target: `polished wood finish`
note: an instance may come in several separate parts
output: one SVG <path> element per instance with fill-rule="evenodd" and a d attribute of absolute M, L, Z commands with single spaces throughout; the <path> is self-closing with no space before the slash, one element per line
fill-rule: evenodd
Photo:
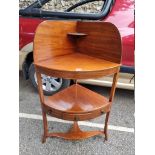
<path fill-rule="evenodd" d="M 36 73 L 38 84 L 38 88 L 40 100 L 42 109 L 43 122 L 44 132 L 42 139 L 42 143 L 44 143 L 46 141 L 48 130 L 48 124 L 45 110 L 44 109 L 44 98 L 42 86 L 41 74 L 40 73 L 36 71 Z"/>
<path fill-rule="evenodd" d="M 108 99 L 101 95 L 86 88 L 78 84 L 75 84 L 71 86 L 51 96 L 45 97 L 44 104 L 48 106 L 52 109 L 55 110 L 53 109 L 63 112 L 72 113 L 76 114 L 81 113 L 92 112 L 96 110 L 99 110 L 106 111 L 107 107 L 109 107 L 110 101 L 109 103 Z M 67 95 L 70 94 L 69 96 Z"/>
<path fill-rule="evenodd" d="M 48 137 L 58 137 L 63 138 L 67 140 L 80 140 L 92 137 L 93 136 L 100 135 L 104 135 L 104 131 L 82 131 L 79 127 L 77 122 L 75 121 L 72 127 L 69 131 L 68 133 L 59 133 L 61 132 L 55 133 L 50 133 L 49 132 Z"/>
<path fill-rule="evenodd" d="M 109 98 L 109 101 L 111 104 L 114 98 L 115 91 L 118 78 L 119 73 L 118 75 L 119 69 L 118 72 L 114 74 L 112 86 Z M 105 123 L 104 130 L 105 136 L 105 140 L 108 140 L 108 132 L 107 134 L 108 130 L 108 124 L 110 113 L 110 112 L 109 110 L 106 114 Z"/>
<path fill-rule="evenodd" d="M 34 38 L 34 62 L 36 63 L 42 60 L 44 60 L 52 58 L 56 56 L 58 56 L 73 53 L 75 49 L 75 41 L 74 39 L 67 36 L 67 33 L 70 32 L 76 32 L 76 22 L 72 21 L 68 22 L 64 21 L 45 21 L 41 23 L 36 30 L 36 34 Z"/>
<path fill-rule="evenodd" d="M 80 71 L 73 72 L 69 71 L 63 72 L 59 70 L 53 70 L 51 71 L 50 69 L 39 66 L 37 69 L 39 69 L 37 70 L 43 74 L 45 74 L 53 77 L 57 77 L 69 79 L 88 79 L 92 77 L 93 78 L 97 78 L 105 76 L 111 75 L 119 70 L 118 67 L 112 68 L 106 69 L 108 70 L 100 71 L 100 70 L 92 72 L 91 71 L 85 72 L 78 72 Z"/>
<path fill-rule="evenodd" d="M 94 57 L 100 58 L 106 60 L 117 63 L 120 63 L 121 61 L 121 38 L 118 30 L 113 24 L 106 22 L 97 22 L 97 24 L 94 23 L 96 22 L 77 22 L 77 31 L 80 33 L 84 33 L 88 34 L 87 37 L 83 38 L 77 40 L 77 48 L 76 48 L 78 52 L 90 55 Z"/>
<path fill-rule="evenodd" d="M 86 55 L 87 54 L 75 53 L 71 53 L 73 54 L 68 54 L 57 57 L 53 57 L 51 61 L 51 59 L 43 60 L 45 61 L 41 61 L 37 64 L 36 62 L 36 66 L 40 68 L 38 69 L 43 73 L 47 74 L 47 72 L 51 72 L 50 74 L 51 76 L 75 79 L 94 78 L 101 77 L 101 76 L 113 74 L 114 70 L 117 71 L 120 64 L 119 64 L 105 60 Z"/>
<path fill-rule="evenodd" d="M 34 44 L 34 63 L 42 73 L 47 74 L 51 76 L 66 78 L 73 79 L 81 79 L 96 78 L 107 75 L 110 75 L 117 71 L 120 65 L 121 57 L 121 42 L 120 35 L 117 29 L 113 24 L 109 23 L 97 22 L 97 24 L 94 22 L 84 22 L 70 21 L 72 22 L 64 21 L 45 21 L 39 25 L 36 31 L 37 35 L 35 35 Z M 80 34 L 88 34 L 87 36 L 81 37 Z M 83 33 L 86 31 L 88 33 Z"/>
<path fill-rule="evenodd" d="M 34 42 L 34 61 L 37 77 L 38 83 L 38 87 L 42 110 L 43 119 L 44 131 L 42 142 L 45 142 L 47 137 L 59 137 L 70 140 L 76 140 L 88 138 L 97 135 L 105 135 L 105 140 L 109 139 L 108 138 L 108 123 L 111 107 L 115 92 L 119 69 L 120 69 L 121 55 L 121 42 L 120 35 L 117 29 L 113 24 L 109 23 L 98 22 L 66 21 L 45 21 L 40 24 L 36 31 Z M 81 86 L 75 82 L 75 84 L 57 93 L 52 96 L 45 97 L 43 94 L 41 76 L 41 74 L 44 74 L 55 77 L 59 77 L 73 79 L 80 79 L 95 78 L 109 75 L 114 74 L 112 87 L 109 99 Z M 67 133 L 49 133 L 48 131 L 47 114 L 54 117 L 66 120 L 74 121 L 72 129 Z M 103 131 L 81 131 L 78 125 L 77 121 L 87 120 L 95 118 L 102 115 L 102 114 L 106 114 L 105 125 Z"/>
<path fill-rule="evenodd" d="M 107 101 L 109 100 L 103 96 L 83 87 L 78 84 L 75 84 L 65 89 L 53 95 L 54 96 L 45 97 L 44 103 L 46 111 L 49 115 L 62 119 L 73 121 L 79 121 L 91 119 L 95 117 L 97 117 L 105 113 L 109 112 L 110 108 L 111 102 Z"/>

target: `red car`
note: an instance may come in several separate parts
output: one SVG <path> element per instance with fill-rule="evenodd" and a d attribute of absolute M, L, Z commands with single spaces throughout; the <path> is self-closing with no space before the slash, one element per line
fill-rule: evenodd
<path fill-rule="evenodd" d="M 77 13 L 71 12 L 76 8 L 98 0 L 83 0 L 78 2 L 67 9 L 63 12 L 49 11 L 43 10 L 42 7 L 50 0 L 37 0 L 26 8 L 19 11 L 19 31 L 20 29 L 19 36 L 20 40 L 19 45 L 20 53 L 19 51 L 20 57 L 20 68 L 23 72 L 25 79 L 30 79 L 34 87 L 37 88 L 37 83 L 35 71 L 33 63 L 33 40 L 35 31 L 39 23 L 45 20 L 100 20 L 104 22 L 110 22 L 116 25 L 120 32 L 122 39 L 122 63 L 120 76 L 117 87 L 121 88 L 130 89 L 134 89 L 134 82 L 131 77 L 134 77 L 134 50 L 135 46 L 134 35 L 134 0 L 104 0 L 103 6 L 101 6 L 101 11 L 98 13 Z M 42 75 L 43 88 L 46 95 L 50 95 L 70 85 L 70 80 L 63 79 L 55 77 L 51 77 L 44 75 Z M 81 80 L 78 82 L 94 84 L 98 85 L 111 86 L 111 77 L 106 77 L 98 79 Z"/>

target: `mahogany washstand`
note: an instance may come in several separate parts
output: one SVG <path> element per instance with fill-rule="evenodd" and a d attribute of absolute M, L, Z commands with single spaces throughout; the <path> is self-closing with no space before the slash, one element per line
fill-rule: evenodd
<path fill-rule="evenodd" d="M 41 103 L 43 120 L 44 132 L 42 142 L 45 142 L 47 137 L 59 137 L 70 140 L 76 140 L 88 138 L 100 134 L 105 136 L 106 141 L 108 137 L 107 131 L 108 127 L 108 121 L 112 103 L 114 96 L 119 71 L 120 67 L 121 57 L 121 38 L 118 30 L 113 24 L 106 22 L 95 22 L 73 21 L 43 21 L 38 27 L 35 34 L 34 43 L 34 63 L 37 77 L 39 94 Z M 97 78 L 113 74 L 113 81 L 109 99 L 80 85 L 76 83 L 65 89 L 51 96 L 44 96 L 42 87 L 42 83 L 41 74 L 45 74 L 49 76 L 76 80 L 81 79 Z M 54 117 L 65 120 L 74 121 L 73 126 L 68 133 L 64 133 L 48 133 L 48 125 L 46 116 L 47 114 Z M 79 127 L 77 122 L 80 121 L 92 119 L 102 115 L 106 114 L 104 130 L 94 131 L 82 131 Z"/>

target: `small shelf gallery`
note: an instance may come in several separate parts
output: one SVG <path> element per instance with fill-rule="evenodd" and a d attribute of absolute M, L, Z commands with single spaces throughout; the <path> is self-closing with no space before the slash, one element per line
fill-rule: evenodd
<path fill-rule="evenodd" d="M 88 35 L 89 34 L 75 32 L 71 32 L 67 33 L 68 36 L 79 37 L 84 37 Z"/>

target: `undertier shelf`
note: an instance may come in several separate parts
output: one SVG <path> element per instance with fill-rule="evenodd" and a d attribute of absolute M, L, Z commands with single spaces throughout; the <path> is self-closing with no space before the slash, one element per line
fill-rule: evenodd
<path fill-rule="evenodd" d="M 82 86 L 78 84 L 75 84 L 57 93 L 52 96 L 46 97 L 44 103 L 45 101 L 45 107 L 46 105 L 48 110 L 52 109 L 50 114 L 55 116 L 55 117 L 64 119 L 69 120 L 73 120 L 77 119 L 78 120 L 91 119 L 101 115 L 106 112 L 109 111 L 110 105 L 110 103 L 107 98 Z"/>

